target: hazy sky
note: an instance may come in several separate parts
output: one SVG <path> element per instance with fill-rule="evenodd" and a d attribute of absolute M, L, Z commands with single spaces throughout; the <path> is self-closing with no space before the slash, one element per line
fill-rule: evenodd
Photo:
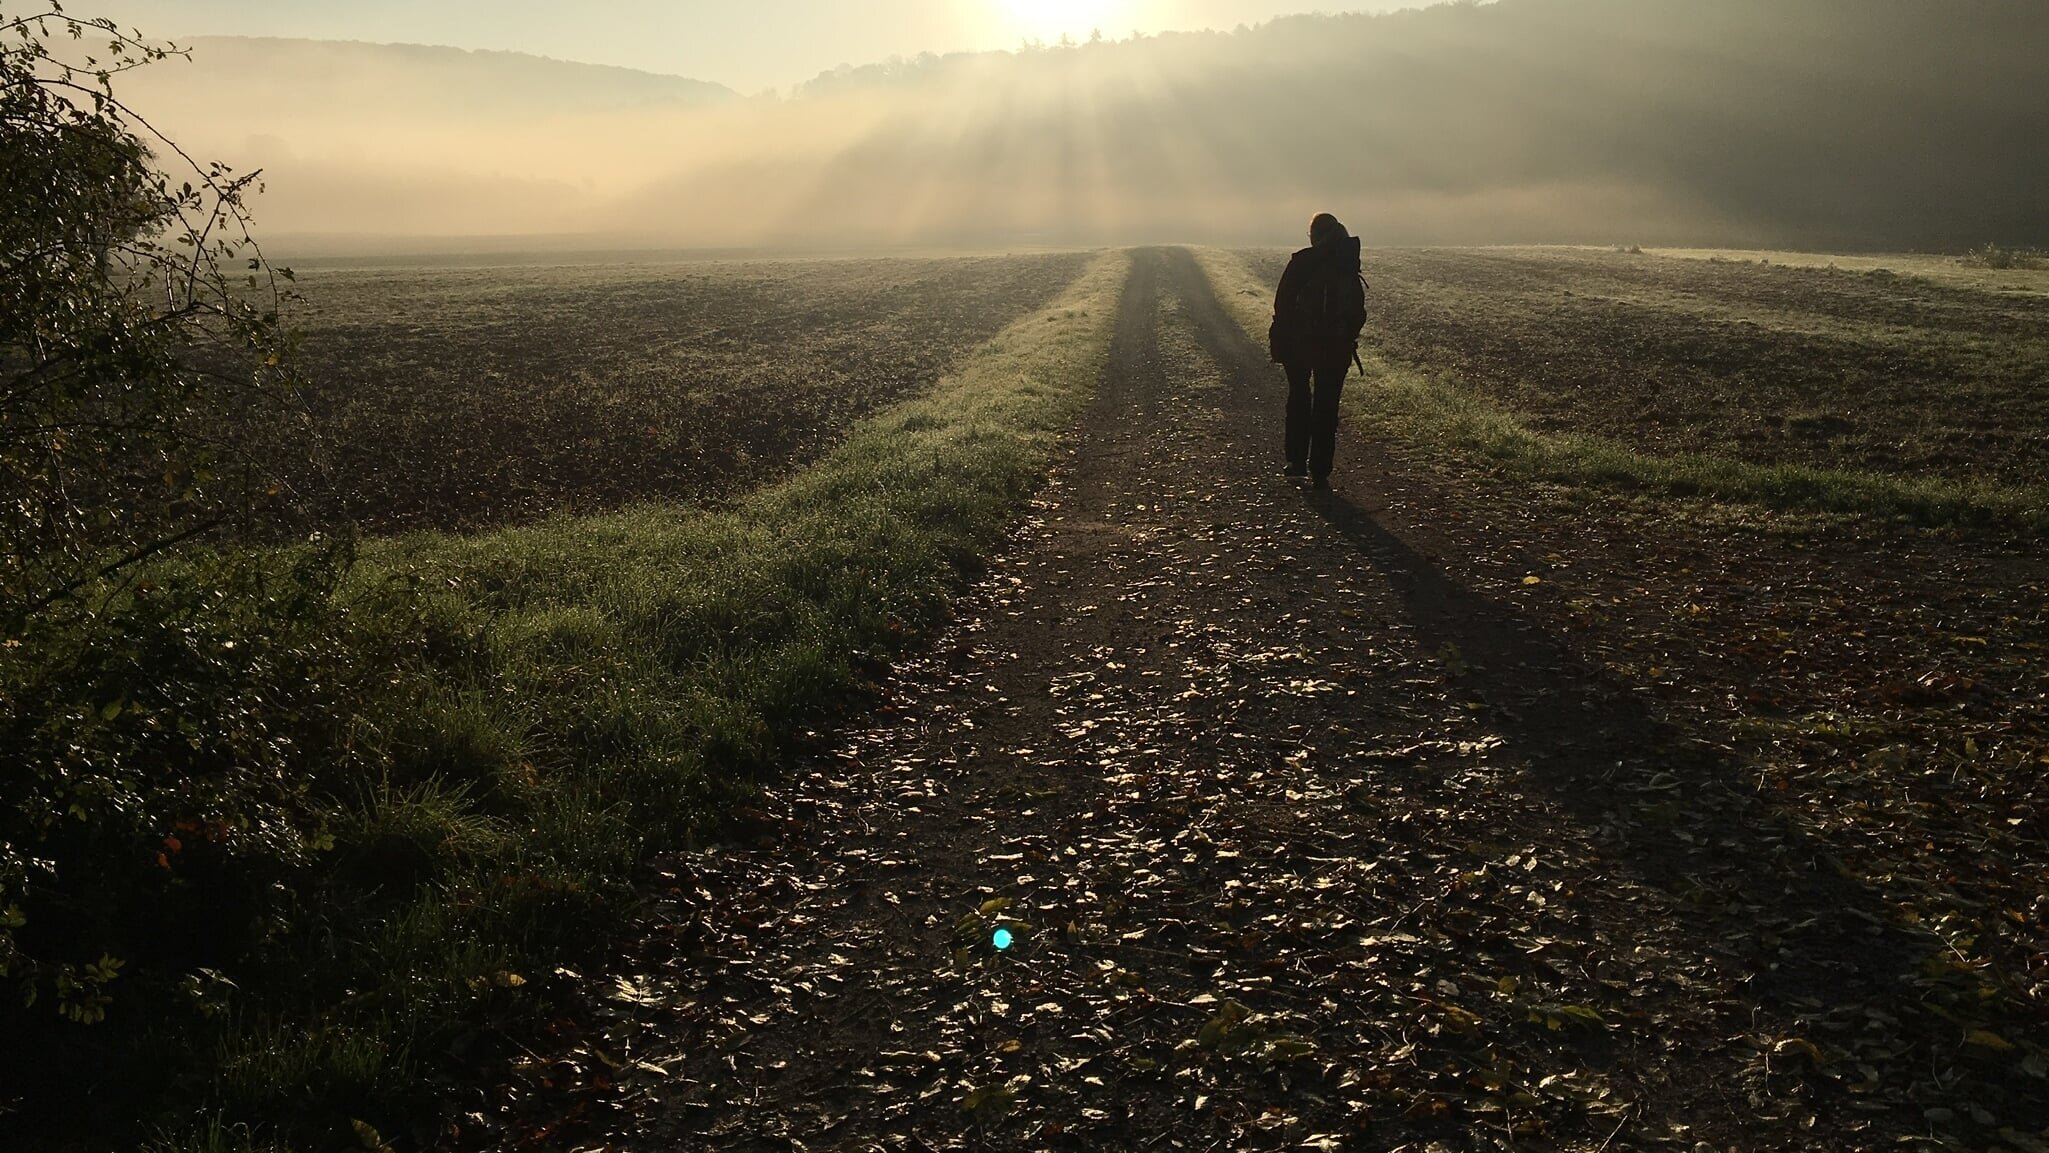
<path fill-rule="evenodd" d="M 1094 28 L 1115 39 L 1142 32 L 1232 27 L 1305 10 L 1364 11 L 1423 6 L 1424 0 L 591 0 L 569 5 L 556 0 L 75 0 L 74 14 L 110 16 L 151 36 L 255 35 L 418 43 L 519 51 L 593 63 L 613 64 L 719 82 L 749 93 L 794 84 L 843 63 L 859 65 L 923 51 L 1013 48 L 1028 37 L 1051 41 L 1066 33 L 1084 40 Z"/>

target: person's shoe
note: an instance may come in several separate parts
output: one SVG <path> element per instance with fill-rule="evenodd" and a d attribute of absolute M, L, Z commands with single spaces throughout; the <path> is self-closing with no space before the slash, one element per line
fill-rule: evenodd
<path fill-rule="evenodd" d="M 1289 478 L 1299 479 L 1307 476 L 1307 468 L 1301 465 L 1289 464 L 1284 471 L 1284 475 Z"/>
<path fill-rule="evenodd" d="M 1317 490 L 1328 490 L 1332 487 L 1327 476 L 1318 476 L 1313 479 L 1312 483 L 1312 487 Z"/>

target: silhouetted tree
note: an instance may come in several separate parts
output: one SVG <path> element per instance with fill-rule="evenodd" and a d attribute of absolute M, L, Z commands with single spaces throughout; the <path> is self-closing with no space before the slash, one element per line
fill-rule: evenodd
<path fill-rule="evenodd" d="M 209 623 L 239 611 L 284 635 L 332 588 L 346 549 L 313 549 L 321 581 L 288 573 L 273 583 L 259 555 L 188 546 L 282 508 L 263 463 L 282 444 L 305 445 L 300 426 L 277 419 L 295 392 L 281 316 L 290 270 L 272 270 L 250 238 L 243 201 L 258 177 L 195 162 L 114 95 L 116 76 L 174 53 L 104 21 L 68 17 L 54 1 L 46 12 L 0 19 L 0 981 L 0 1030 L 14 1036 L 58 1022 L 97 1022 L 151 912 L 244 906 L 276 878 L 245 870 L 175 902 L 147 862 L 174 822 L 205 812 L 236 831 L 236 853 L 280 861 L 304 857 L 303 808 L 282 771 L 290 754 L 268 694 L 297 692 L 308 678 L 234 643 L 202 643 Z M 183 545 L 176 577 L 144 564 Z"/>
<path fill-rule="evenodd" d="M 288 396 L 287 343 L 279 312 L 290 270 L 272 270 L 250 237 L 243 199 L 259 176 L 195 162 L 114 95 L 115 76 L 173 53 L 107 21 L 72 18 L 54 3 L 44 13 L 0 18 L 0 630 L 13 637 L 31 614 L 62 611 L 85 590 L 168 548 L 244 517 L 261 504 L 262 478 L 229 430 L 245 426 L 253 403 Z M 158 154 L 171 158 L 181 175 L 169 175 Z"/>

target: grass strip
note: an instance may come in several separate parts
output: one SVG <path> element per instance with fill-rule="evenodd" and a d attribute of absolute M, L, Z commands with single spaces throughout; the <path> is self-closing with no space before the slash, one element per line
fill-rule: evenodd
<path fill-rule="evenodd" d="M 243 727 L 277 750 L 262 811 L 276 835 L 261 844 L 248 834 L 254 793 L 208 784 L 219 822 L 184 821 L 173 854 L 139 870 L 142 904 L 222 910 L 225 930 L 197 943 L 206 957 L 143 958 L 137 940 L 106 947 L 138 958 L 110 988 L 107 1026 L 88 1034 L 50 1024 L 61 1061 L 124 1084 L 119 1115 L 180 1116 L 153 1148 L 198 1151 L 430 1144 L 443 1101 L 535 1019 L 632 910 L 637 868 L 714 830 L 794 753 L 870 692 L 890 661 L 943 619 L 948 601 L 1035 491 L 1103 372 L 1129 254 L 1098 256 L 1054 303 L 1009 325 L 925 395 L 864 422 L 815 466 L 720 509 L 654 505 L 465 537 L 425 534 L 365 543 L 337 587 L 298 574 L 320 566 L 293 556 L 218 560 L 256 571 L 250 596 L 222 595 L 206 563 L 165 567 L 151 587 L 200 589 L 204 632 L 212 697 L 244 702 Z M 127 756 L 156 739 L 158 707 L 141 693 L 83 735 Z M 112 614 L 97 637 L 54 635 L 47 643 L 91 679 L 108 644 L 142 627 Z M 89 1119 L 53 1100 L 76 1081 L 51 1071 L 53 1127 Z M 195 802 L 156 792 L 169 821 Z M 117 725 L 150 730 L 121 745 Z M 206 782 L 238 779 L 205 767 Z"/>
<path fill-rule="evenodd" d="M 1601 436 L 1543 433 L 1444 374 L 1386 358 L 1371 350 L 1361 353 L 1370 390 L 1351 389 L 1345 397 L 1346 413 L 1354 422 L 1390 438 L 1464 453 L 1520 477 L 1780 509 L 1895 518 L 1925 525 L 1968 525 L 2040 530 L 2049 525 L 2049 486 L 2022 487 L 1795 465 L 1748 462 L 1712 454 L 1648 454 Z M 1233 252 L 1198 248 L 1196 258 L 1228 312 L 1257 341 L 1264 341 L 1271 314 L 1271 292 Z"/>

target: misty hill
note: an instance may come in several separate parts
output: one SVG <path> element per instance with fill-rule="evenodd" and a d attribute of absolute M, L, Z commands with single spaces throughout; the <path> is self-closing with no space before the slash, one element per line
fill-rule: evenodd
<path fill-rule="evenodd" d="M 563 232 L 590 228 L 590 210 L 606 195 L 671 170 L 668 160 L 623 163 L 605 127 L 636 118 L 682 122 L 739 101 L 736 93 L 722 85 L 616 67 L 574 63 L 518 53 L 414 45 L 261 38 L 203 37 L 181 42 L 191 57 L 166 60 L 122 77 L 120 94 L 167 133 L 201 155 L 266 172 L 267 193 L 255 205 L 263 231 L 388 236 Z"/>
<path fill-rule="evenodd" d="M 577 63 L 520 53 L 418 45 L 243 37 L 203 37 L 178 43 L 192 50 L 191 77 L 200 86 L 231 97 L 262 88 L 267 100 L 311 110 L 342 110 L 365 99 L 409 101 L 419 117 L 478 117 L 512 119 L 649 107 L 688 108 L 719 104 L 737 97 L 724 85 L 618 67 Z"/>
<path fill-rule="evenodd" d="M 398 234 L 574 232 L 656 243 L 847 247 L 875 243 L 1290 241 L 1314 210 L 1335 210 L 1375 243 L 1612 242 L 1956 249 L 1984 242 L 2049 245 L 2049 6 L 2035 0 L 1502 0 L 1372 16 L 1301 16 L 1234 33 L 1176 34 L 1034 51 L 921 58 L 827 74 L 786 100 L 736 100 L 714 86 L 505 54 L 260 41 L 202 42 L 183 78 L 173 62 L 139 74 L 218 155 L 268 166 L 272 192 L 258 207 L 272 230 Z"/>

